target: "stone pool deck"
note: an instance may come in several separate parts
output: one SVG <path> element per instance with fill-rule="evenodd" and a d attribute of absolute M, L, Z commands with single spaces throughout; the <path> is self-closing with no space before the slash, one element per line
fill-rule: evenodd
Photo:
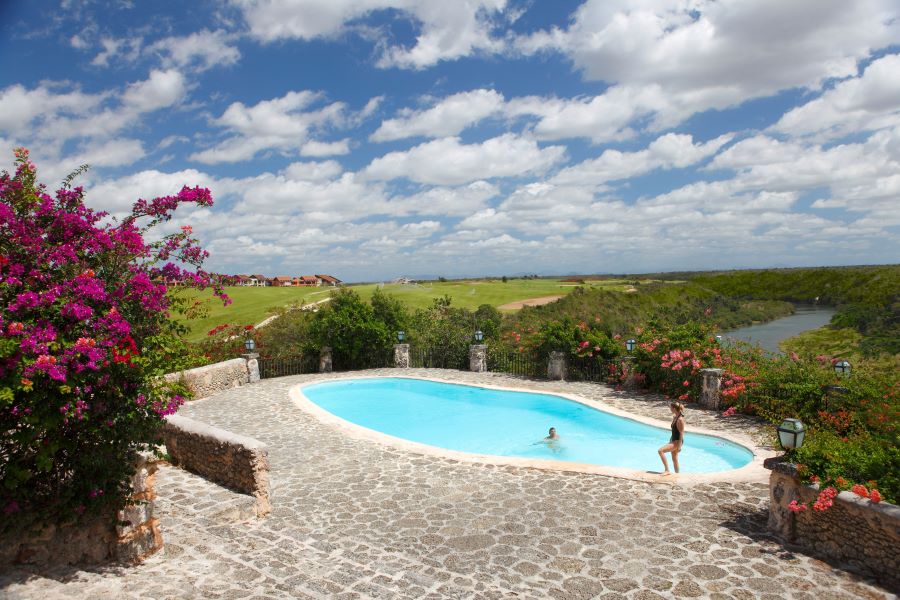
<path fill-rule="evenodd" d="M 274 379 L 227 391 L 183 407 L 182 414 L 269 444 L 273 513 L 265 519 L 251 519 L 253 501 L 176 468 L 162 467 L 158 476 L 159 512 L 166 548 L 138 567 L 111 566 L 34 574 L 25 568 L 0 574 L 0 598 L 500 598 L 802 598 L 892 598 L 890 594 L 856 574 L 780 546 L 766 532 L 768 489 L 766 483 L 650 483 L 589 474 L 470 463 L 413 453 L 348 436 L 297 408 L 287 395 L 291 387 L 322 376 L 307 375 Z M 603 385 L 532 381 L 496 374 L 410 369 L 410 375 L 568 393 L 599 400 L 629 412 L 668 421 L 667 403 L 660 398 L 616 392 Z M 755 435 L 756 425 L 746 418 L 719 418 L 711 412 L 688 407 L 687 424 L 719 431 Z M 389 369 L 358 374 L 399 374 Z"/>

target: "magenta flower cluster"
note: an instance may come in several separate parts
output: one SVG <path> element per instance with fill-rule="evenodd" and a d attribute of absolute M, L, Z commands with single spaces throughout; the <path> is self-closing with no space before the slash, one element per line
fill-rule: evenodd
<path fill-rule="evenodd" d="M 0 466 L 0 506 L 7 512 L 52 510 L 61 519 L 106 501 L 120 501 L 126 492 L 129 456 L 138 446 L 155 443 L 162 418 L 175 412 L 185 399 L 159 383 L 157 354 L 166 354 L 159 341 L 174 330 L 169 318 L 169 285 L 210 288 L 227 303 L 228 299 L 213 276 L 199 268 L 207 256 L 188 227 L 150 244 L 143 237 L 150 228 L 170 219 L 174 210 L 185 204 L 212 205 L 209 189 L 185 187 L 175 195 L 135 202 L 131 215 L 119 222 L 84 205 L 84 189 L 64 187 L 51 196 L 36 181 L 36 170 L 25 149 L 17 149 L 15 174 L 0 173 L 0 428 L 3 432 L 0 453 L 6 463 Z"/>

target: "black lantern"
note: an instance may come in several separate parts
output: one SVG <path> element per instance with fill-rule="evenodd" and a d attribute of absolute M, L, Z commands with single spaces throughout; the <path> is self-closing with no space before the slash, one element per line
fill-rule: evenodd
<path fill-rule="evenodd" d="M 397 334 L 397 338 L 398 342 L 402 343 L 404 341 L 405 337 L 405 331 L 401 330 L 398 330 L 396 336 Z"/>
<path fill-rule="evenodd" d="M 255 349 L 255 342 L 252 337 L 248 337 L 245 341 L 244 345 L 247 352 L 250 353 L 254 351 Z"/>
<path fill-rule="evenodd" d="M 631 352 L 635 349 L 636 345 L 636 340 L 632 338 L 629 338 L 625 343 L 626 351 Z"/>
<path fill-rule="evenodd" d="M 474 334 L 474 335 L 476 342 L 481 343 L 483 339 L 484 335 L 482 331 L 480 330 L 476 330 Z"/>
<path fill-rule="evenodd" d="M 846 360 L 842 359 L 837 361 L 833 364 L 833 368 L 835 372 L 838 376 L 845 377 L 849 377 L 852 369 L 851 364 Z"/>
<path fill-rule="evenodd" d="M 799 419 L 788 418 L 783 420 L 777 429 L 780 445 L 786 451 L 798 449 L 802 446 L 806 432 L 805 427 Z"/>

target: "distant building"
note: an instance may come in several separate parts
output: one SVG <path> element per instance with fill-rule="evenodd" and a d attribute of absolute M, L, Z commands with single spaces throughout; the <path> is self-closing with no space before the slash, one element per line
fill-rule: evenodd
<path fill-rule="evenodd" d="M 293 282 L 292 278 L 288 276 L 276 276 L 270 280 L 272 286 L 279 287 L 291 287 Z"/>
<path fill-rule="evenodd" d="M 409 285 L 414 284 L 417 282 L 411 278 L 405 277 L 400 277 L 395 279 L 390 282 L 394 284 L 405 285 Z"/>
<path fill-rule="evenodd" d="M 250 278 L 252 283 L 249 285 L 261 286 L 265 286 L 270 285 L 268 278 L 263 275 L 259 274 L 254 274 L 250 276 Z"/>
<path fill-rule="evenodd" d="M 299 285 L 311 287 L 314 287 L 322 285 L 322 281 L 314 275 L 304 275 L 299 278 L 300 282 Z"/>
<path fill-rule="evenodd" d="M 342 282 L 338 279 L 329 275 L 318 274 L 314 275 L 321 281 L 323 285 L 336 286 L 340 285 Z"/>

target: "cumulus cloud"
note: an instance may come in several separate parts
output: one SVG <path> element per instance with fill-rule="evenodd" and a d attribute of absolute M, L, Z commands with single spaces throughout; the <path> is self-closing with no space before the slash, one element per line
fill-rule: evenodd
<path fill-rule="evenodd" d="M 705 0 L 687 3 L 648 0 L 637 3 L 626 0 L 588 0 L 576 10 L 569 26 L 542 31 L 517 39 L 518 50 L 526 54 L 547 51 L 564 52 L 587 79 L 607 82 L 614 85 L 607 93 L 642 96 L 657 88 L 651 103 L 653 128 L 671 127 L 694 113 L 736 106 L 749 99 L 769 96 L 782 90 L 800 87 L 817 90 L 825 80 L 856 75 L 856 62 L 867 57 L 872 49 L 900 42 L 897 5 L 889 0 L 865 0 L 849 3 L 838 0 L 799 0 L 787 3 L 775 0 L 748 3 Z"/>
<path fill-rule="evenodd" d="M 241 10 L 251 35 L 265 43 L 286 39 L 308 40 L 333 37 L 345 31 L 355 22 L 377 11 L 396 10 L 412 19 L 420 29 L 413 47 L 386 46 L 378 62 L 383 67 L 425 68 L 444 60 L 453 60 L 479 51 L 496 52 L 503 48 L 503 40 L 493 38 L 491 18 L 500 14 L 506 6 L 506 0 L 457 0 L 453 2 L 412 2 L 408 0 L 231 0 Z"/>
<path fill-rule="evenodd" d="M 563 146 L 550 146 L 542 148 L 534 141 L 512 134 L 505 134 L 476 144 L 464 144 L 456 137 L 443 138 L 424 143 L 405 151 L 392 152 L 373 160 L 364 171 L 365 175 L 375 180 L 388 180 L 402 177 L 420 183 L 440 185 L 458 185 L 482 179 L 541 173 L 563 160 L 566 152 Z"/>
<path fill-rule="evenodd" d="M 563 170 L 551 179 L 551 183 L 562 185 L 597 185 L 611 181 L 624 179 L 644 174 L 657 169 L 683 168 L 692 165 L 713 155 L 733 138 L 732 134 L 723 135 L 704 143 L 695 144 L 691 135 L 668 133 L 654 140 L 646 149 L 635 152 L 623 152 L 611 149 L 604 151 L 598 158 L 587 160 Z"/>
<path fill-rule="evenodd" d="M 215 66 L 228 66 L 237 63 L 241 56 L 240 52 L 235 43 L 236 36 L 221 30 L 212 31 L 208 30 L 202 30 L 185 36 L 172 36 L 160 39 L 151 44 L 146 48 L 147 52 L 158 55 L 161 59 L 164 66 L 182 69 L 191 68 L 202 72 Z"/>
<path fill-rule="evenodd" d="M 900 125 L 900 54 L 890 54 L 872 62 L 860 76 L 842 81 L 815 99 L 786 113 L 771 129 L 794 136 L 816 135 L 825 139 L 845 136 L 855 132 L 887 128 Z"/>
<path fill-rule="evenodd" d="M 448 96 L 435 103 L 431 108 L 417 111 L 406 109 L 402 110 L 399 117 L 384 121 L 370 137 L 372 141 L 389 141 L 418 136 L 429 137 L 442 137 L 455 136 L 467 128 L 492 115 L 498 114 L 503 108 L 504 104 L 503 96 L 494 90 L 478 89 Z"/>
<path fill-rule="evenodd" d="M 251 107 L 239 102 L 232 103 L 213 123 L 223 128 L 232 135 L 213 147 L 193 154 L 190 159 L 209 164 L 247 160 L 263 149 L 275 149 L 287 152 L 296 152 L 308 145 L 307 156 L 320 156 L 346 153 L 346 141 L 331 146 L 313 143 L 309 138 L 311 133 L 344 124 L 346 105 L 341 102 L 335 102 L 313 110 L 312 105 L 321 99 L 321 94 L 309 91 L 290 91 L 282 97 L 261 101 Z"/>

